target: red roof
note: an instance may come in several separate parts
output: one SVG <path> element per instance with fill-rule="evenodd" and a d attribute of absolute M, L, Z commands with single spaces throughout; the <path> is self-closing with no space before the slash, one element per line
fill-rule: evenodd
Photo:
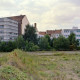
<path fill-rule="evenodd" d="M 7 18 L 18 21 L 19 22 L 23 21 L 21 20 L 26 16 L 24 15 L 18 15 L 20 16 L 15 16 L 7 17 Z"/>
<path fill-rule="evenodd" d="M 46 33 L 49 34 L 53 34 L 54 32 L 54 30 L 47 30 Z"/>
<path fill-rule="evenodd" d="M 46 32 L 39 32 L 40 35 L 46 35 Z"/>
<path fill-rule="evenodd" d="M 63 30 L 55 30 L 54 34 L 61 34 L 61 31 Z"/>

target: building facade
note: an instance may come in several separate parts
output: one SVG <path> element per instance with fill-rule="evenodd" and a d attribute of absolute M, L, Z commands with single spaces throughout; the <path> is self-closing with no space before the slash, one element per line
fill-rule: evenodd
<path fill-rule="evenodd" d="M 18 36 L 18 22 L 7 18 L 0 18 L 0 40 L 2 41 L 6 41 L 6 42 L 11 40 L 11 41 L 15 40 Z"/>
<path fill-rule="evenodd" d="M 22 35 L 26 32 L 25 31 L 26 26 L 30 24 L 26 16 L 27 15 L 21 15 L 17 16 L 12 16 L 7 18 L 14 20 L 18 22 L 18 36 L 21 35 Z"/>
<path fill-rule="evenodd" d="M 39 32 L 38 37 L 39 38 L 44 37 L 46 34 L 46 32 Z"/>
<path fill-rule="evenodd" d="M 74 27 L 71 29 L 64 29 L 62 30 L 62 34 L 65 38 L 69 38 L 67 37 L 72 33 L 74 33 L 76 37 L 77 41 L 78 39 L 80 43 L 80 29 L 76 28 L 78 27 Z"/>
<path fill-rule="evenodd" d="M 51 38 L 57 38 L 62 35 L 61 32 L 63 30 L 53 30 L 55 31 L 51 34 Z"/>
<path fill-rule="evenodd" d="M 39 36 L 41 37 L 45 37 L 43 36 L 46 35 L 46 34 L 50 36 L 51 39 L 56 38 L 57 38 L 62 35 L 63 36 L 66 38 L 68 38 L 71 33 L 74 33 L 77 40 L 79 40 L 79 44 L 80 42 L 80 29 L 77 28 L 79 27 L 74 27 L 71 29 L 67 29 L 55 30 L 48 30 L 45 32 L 39 32 Z"/>

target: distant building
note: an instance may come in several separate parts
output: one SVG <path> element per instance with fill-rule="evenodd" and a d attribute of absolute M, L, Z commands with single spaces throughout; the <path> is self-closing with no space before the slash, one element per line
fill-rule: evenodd
<path fill-rule="evenodd" d="M 18 36 L 21 35 L 23 35 L 25 32 L 26 25 L 30 24 L 29 23 L 28 19 L 27 19 L 26 15 L 18 15 L 20 16 L 15 16 L 7 17 L 7 18 L 14 20 L 18 22 Z"/>
<path fill-rule="evenodd" d="M 18 16 L 14 16 L 8 17 L 0 18 L 0 37 L 1 41 L 10 41 L 11 40 L 12 41 L 16 39 L 14 38 L 18 38 L 17 37 L 24 34 L 25 33 L 25 29 L 26 27 L 29 23 L 28 19 L 27 19 L 26 15 L 20 15 Z"/>
<path fill-rule="evenodd" d="M 47 30 L 46 33 L 46 34 L 50 36 L 56 31 L 54 30 Z"/>
<path fill-rule="evenodd" d="M 39 38 L 44 37 L 46 34 L 46 32 L 39 32 L 38 37 Z"/>
<path fill-rule="evenodd" d="M 62 35 L 61 31 L 63 30 L 53 30 L 55 31 L 51 34 L 51 38 L 57 38 Z"/>
<path fill-rule="evenodd" d="M 77 41 L 78 39 L 80 43 L 80 29 L 76 28 L 78 27 L 74 27 L 71 29 L 64 29 L 62 30 L 62 34 L 65 38 L 69 38 L 67 37 L 72 33 L 74 33 L 76 37 Z"/>
<path fill-rule="evenodd" d="M 74 27 L 71 29 L 67 29 L 55 30 L 48 30 L 45 32 L 39 32 L 39 36 L 41 37 L 45 37 L 43 36 L 47 34 L 49 35 L 51 39 L 56 38 L 57 38 L 62 35 L 63 36 L 66 38 L 68 38 L 71 33 L 74 33 L 77 40 L 79 40 L 79 44 L 80 42 L 80 29 L 77 28 L 79 27 Z"/>
<path fill-rule="evenodd" d="M 6 42 L 11 40 L 11 41 L 15 40 L 18 36 L 18 22 L 14 20 L 6 18 L 0 18 L 0 40 L 2 41 L 6 41 Z"/>

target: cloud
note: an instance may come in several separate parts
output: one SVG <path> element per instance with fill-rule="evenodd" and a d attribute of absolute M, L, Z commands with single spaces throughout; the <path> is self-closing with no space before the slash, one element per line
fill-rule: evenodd
<path fill-rule="evenodd" d="M 41 30 L 54 29 L 65 28 L 67 28 L 65 27 L 70 28 L 75 25 L 78 26 L 80 26 L 80 10 L 79 12 L 80 8 L 80 0 L 0 0 L 0 11 L 1 9 L 0 14 L 1 14 L 0 16 L 8 16 L 15 15 L 26 14 L 28 18 L 30 23 L 33 24 L 35 21 L 38 25 L 38 29 Z"/>

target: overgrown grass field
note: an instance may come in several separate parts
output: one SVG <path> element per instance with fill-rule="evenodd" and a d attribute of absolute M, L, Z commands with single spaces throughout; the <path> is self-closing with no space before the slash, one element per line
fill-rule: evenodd
<path fill-rule="evenodd" d="M 80 54 L 78 53 L 79 54 L 75 53 L 76 54 L 70 53 L 71 54 L 56 52 L 54 53 L 50 52 L 53 54 L 49 55 L 33 55 L 27 52 L 24 52 L 20 50 L 14 50 L 13 52 L 9 53 L 0 53 L 0 80 L 80 80 Z M 37 54 L 37 52 L 34 53 Z"/>

